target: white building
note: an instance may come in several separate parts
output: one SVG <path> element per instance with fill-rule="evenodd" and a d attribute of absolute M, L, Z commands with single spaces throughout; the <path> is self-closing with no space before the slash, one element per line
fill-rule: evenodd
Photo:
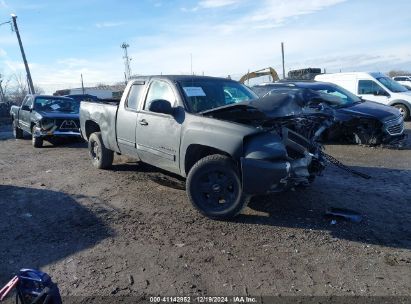
<path fill-rule="evenodd" d="M 95 96 L 102 99 L 105 99 L 120 98 L 125 88 L 125 85 L 100 85 L 102 86 L 92 87 L 84 87 L 84 91 L 83 92 L 83 88 L 76 88 L 61 90 L 56 91 L 53 95 L 59 95 L 57 96 L 68 95 L 78 95 L 87 94 Z"/>

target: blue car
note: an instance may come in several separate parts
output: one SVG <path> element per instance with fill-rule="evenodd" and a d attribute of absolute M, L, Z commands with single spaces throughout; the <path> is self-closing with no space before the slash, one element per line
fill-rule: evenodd
<path fill-rule="evenodd" d="M 368 145 L 391 144 L 401 142 L 404 138 L 404 121 L 398 110 L 392 107 L 360 98 L 341 87 L 331 83 L 311 81 L 282 81 L 274 83 L 265 83 L 254 86 L 250 88 L 261 98 L 278 94 L 286 94 L 291 91 L 305 89 L 312 90 L 324 96 L 328 100 L 329 106 L 333 108 L 336 122 L 323 136 L 323 140 L 327 141 L 338 140 L 349 141 L 354 143 Z"/>

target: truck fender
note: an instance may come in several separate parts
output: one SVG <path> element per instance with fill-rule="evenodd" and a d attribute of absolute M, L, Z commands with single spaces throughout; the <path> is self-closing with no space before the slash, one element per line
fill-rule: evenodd
<path fill-rule="evenodd" d="M 183 176 L 186 176 L 191 167 L 199 160 L 204 157 L 213 154 L 219 154 L 226 155 L 238 161 L 242 152 L 242 148 L 243 138 L 236 138 L 235 136 L 229 137 L 204 130 L 200 131 L 191 129 L 186 132 L 183 139 L 180 151 L 180 171 Z"/>

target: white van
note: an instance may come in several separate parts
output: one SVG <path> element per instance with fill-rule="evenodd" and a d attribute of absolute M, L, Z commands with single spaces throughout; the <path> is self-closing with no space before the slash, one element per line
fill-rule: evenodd
<path fill-rule="evenodd" d="M 404 87 L 387 76 L 381 73 L 355 72 L 350 73 L 321 74 L 316 76 L 314 80 L 333 83 L 338 85 L 363 98 L 364 99 L 396 107 L 398 109 L 405 119 L 409 119 L 411 111 L 411 92 Z"/>

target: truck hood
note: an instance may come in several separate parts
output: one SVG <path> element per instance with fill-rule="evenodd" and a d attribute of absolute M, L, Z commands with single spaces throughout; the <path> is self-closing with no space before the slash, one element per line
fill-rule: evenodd
<path fill-rule="evenodd" d="M 411 91 L 410 90 L 408 91 L 399 93 L 397 94 L 402 94 L 407 95 L 410 99 L 411 97 Z M 411 86 L 411 83 L 410 84 Z"/>
<path fill-rule="evenodd" d="M 343 108 L 339 108 L 337 112 L 343 112 L 341 113 L 352 115 L 365 117 L 374 118 L 382 122 L 388 119 L 399 116 L 399 111 L 393 107 L 370 101 L 365 101 L 363 102 L 357 103 L 351 106 Z"/>
<path fill-rule="evenodd" d="M 37 114 L 42 117 L 40 118 L 58 119 L 79 119 L 79 114 L 68 113 L 60 112 L 51 112 L 37 111 Z"/>

